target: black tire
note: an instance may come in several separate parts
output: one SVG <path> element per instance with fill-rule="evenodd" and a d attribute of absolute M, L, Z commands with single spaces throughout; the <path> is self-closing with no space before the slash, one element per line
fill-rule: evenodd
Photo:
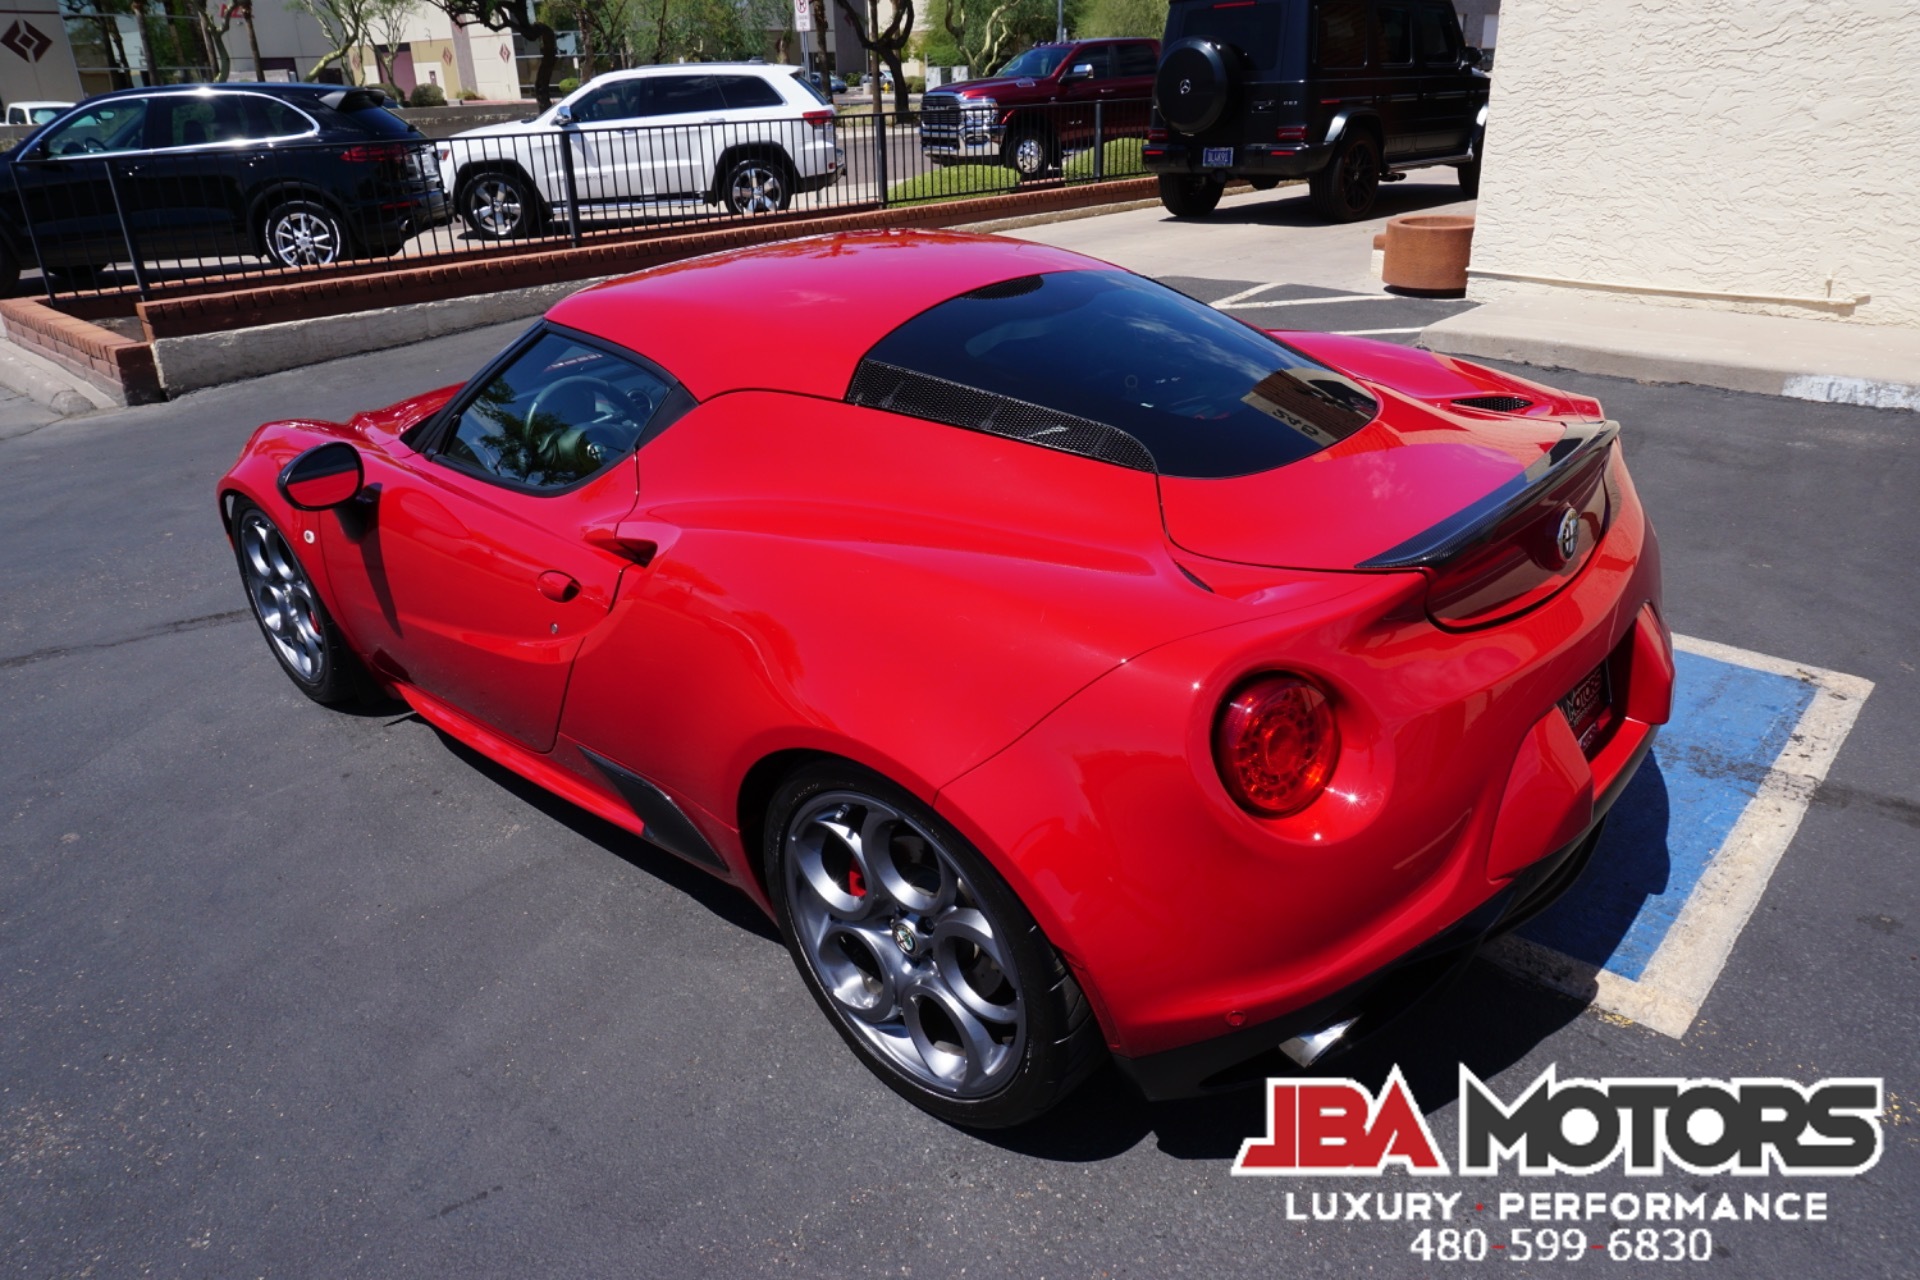
<path fill-rule="evenodd" d="M 11 297 L 18 284 L 21 271 L 21 262 L 4 238 L 0 238 L 0 297 Z"/>
<path fill-rule="evenodd" d="M 1179 134 L 1196 135 L 1211 127 L 1229 110 L 1236 86 L 1236 73 L 1242 57 L 1235 49 L 1206 38 L 1191 37 L 1175 41 L 1165 52 L 1154 79 L 1153 100 L 1167 126 Z"/>
<path fill-rule="evenodd" d="M 1169 213 L 1178 218 L 1201 218 L 1211 213 L 1219 203 L 1224 185 L 1205 177 L 1190 177 L 1179 175 L 1161 175 L 1158 180 L 1160 200 Z"/>
<path fill-rule="evenodd" d="M 1327 166 L 1310 178 L 1310 198 L 1315 208 L 1331 222 L 1350 222 L 1366 217 L 1375 204 L 1382 174 L 1379 146 L 1370 132 L 1361 128 L 1348 127 Z"/>
<path fill-rule="evenodd" d="M 460 182 L 455 204 L 457 213 L 471 234 L 478 239 L 494 241 L 512 239 L 538 234 L 545 224 L 545 210 L 538 194 L 524 176 L 514 170 L 484 170 L 465 176 Z"/>
<path fill-rule="evenodd" d="M 344 223 L 332 210 L 310 199 L 297 198 L 283 201 L 269 211 L 262 225 L 262 247 L 268 260 L 278 266 L 292 268 L 332 266 L 352 256 Z"/>
<path fill-rule="evenodd" d="M 372 680 L 330 616 L 294 550 L 294 545 L 258 505 L 241 498 L 234 506 L 231 530 L 236 560 L 252 611 L 273 656 L 298 689 L 316 702 L 332 707 L 362 701 L 375 688 Z"/>
<path fill-rule="evenodd" d="M 1030 181 L 1043 178 L 1059 164 L 1058 148 L 1049 131 L 1042 126 L 1029 125 L 1022 128 L 1004 145 L 1003 158 L 1005 165 L 1014 170 L 1019 181 Z"/>
<path fill-rule="evenodd" d="M 747 156 L 734 161 L 727 169 L 719 184 L 719 200 L 732 212 L 739 215 L 784 212 L 791 204 L 795 183 L 791 168 L 782 158 L 765 156 Z"/>
<path fill-rule="evenodd" d="M 786 780 L 769 803 L 762 854 L 775 915 L 802 979 L 843 1040 L 882 1081 L 915 1105 L 949 1123 L 979 1129 L 1005 1128 L 1032 1120 L 1061 1102 L 1103 1059 L 1104 1044 L 1090 1005 L 1061 959 L 1012 890 L 959 833 L 905 790 L 850 762 L 824 762 L 804 767 Z M 862 834 L 841 840 L 835 826 Z M 1010 973 L 995 961 L 994 950 L 1007 959 Z"/>
<path fill-rule="evenodd" d="M 1481 161 L 1477 158 L 1471 162 L 1456 166 L 1457 179 L 1463 196 L 1470 199 L 1477 198 L 1480 181 Z"/>

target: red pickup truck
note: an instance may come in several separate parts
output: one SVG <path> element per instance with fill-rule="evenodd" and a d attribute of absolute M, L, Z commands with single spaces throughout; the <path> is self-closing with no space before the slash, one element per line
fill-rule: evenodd
<path fill-rule="evenodd" d="M 921 101 L 920 140 L 924 156 L 938 164 L 1002 164 L 1015 169 L 1023 179 L 1039 177 L 1057 166 L 1065 154 L 1090 148 L 1113 138 L 1146 136 L 1159 49 L 1158 40 L 1130 38 L 1039 44 L 1013 59 L 993 77 L 965 81 L 926 92 Z"/>

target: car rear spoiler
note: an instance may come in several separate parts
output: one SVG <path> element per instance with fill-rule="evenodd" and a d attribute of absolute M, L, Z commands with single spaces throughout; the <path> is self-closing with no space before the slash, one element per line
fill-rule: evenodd
<path fill-rule="evenodd" d="M 330 109 L 341 112 L 351 112 L 375 108 L 399 105 L 382 90 L 355 87 L 327 93 L 321 96 L 320 101 Z"/>
<path fill-rule="evenodd" d="M 1570 427 L 1545 455 L 1491 493 L 1395 547 L 1360 563 L 1357 568 L 1391 570 L 1425 568 L 1444 564 L 1495 531 L 1546 492 L 1607 450 L 1619 433 L 1619 423 L 1610 420 L 1602 423 L 1578 423 Z"/>

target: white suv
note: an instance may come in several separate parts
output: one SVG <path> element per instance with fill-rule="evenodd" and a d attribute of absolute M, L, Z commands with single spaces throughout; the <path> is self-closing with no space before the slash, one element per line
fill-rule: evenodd
<path fill-rule="evenodd" d="M 755 63 L 666 65 L 602 74 L 532 120 L 470 130 L 438 143 L 443 182 L 455 198 L 455 209 L 474 235 L 490 240 L 537 233 L 551 216 L 571 217 L 566 154 L 571 151 L 572 191 L 583 215 L 694 201 L 721 203 L 740 214 L 784 210 L 796 192 L 815 191 L 836 182 L 843 168 L 830 101 L 802 78 L 797 67 Z"/>

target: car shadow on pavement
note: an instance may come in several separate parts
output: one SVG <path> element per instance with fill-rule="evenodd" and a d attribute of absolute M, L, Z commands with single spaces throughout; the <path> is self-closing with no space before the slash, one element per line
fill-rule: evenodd
<path fill-rule="evenodd" d="M 428 725 L 451 754 L 543 815 L 692 899 L 720 919 L 766 941 L 782 945 L 776 926 L 738 889 L 621 828 L 599 818 L 489 759 L 442 731 Z"/>
<path fill-rule="evenodd" d="M 1218 224 L 1264 225 L 1308 228 L 1329 226 L 1327 218 L 1312 206 L 1305 184 L 1278 188 L 1267 199 L 1236 201 L 1216 209 L 1205 221 Z M 1400 190 L 1390 185 L 1380 191 L 1369 219 L 1376 220 L 1462 202 L 1466 198 L 1454 184 L 1413 184 Z"/>

